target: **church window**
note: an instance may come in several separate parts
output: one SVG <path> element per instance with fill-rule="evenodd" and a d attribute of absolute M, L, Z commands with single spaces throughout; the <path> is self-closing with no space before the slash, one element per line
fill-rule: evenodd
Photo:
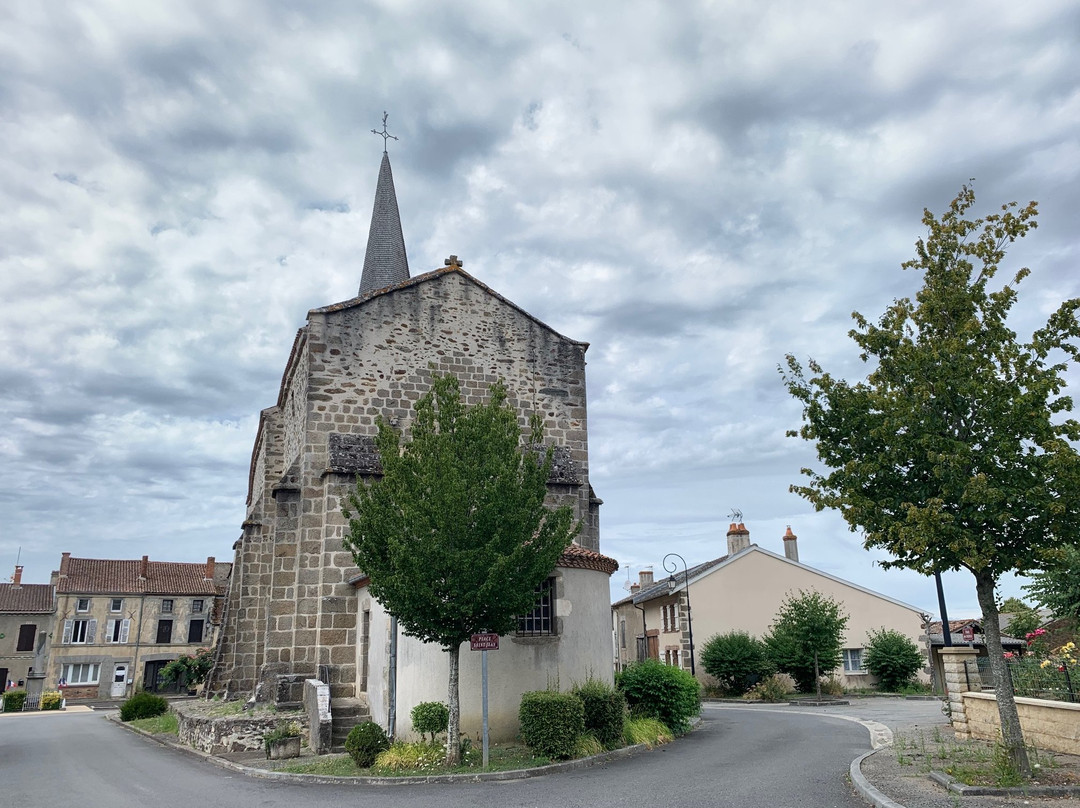
<path fill-rule="evenodd" d="M 539 636 L 555 634 L 554 586 L 555 578 L 549 577 L 537 587 L 537 604 L 531 612 L 518 618 L 518 636 Z"/>

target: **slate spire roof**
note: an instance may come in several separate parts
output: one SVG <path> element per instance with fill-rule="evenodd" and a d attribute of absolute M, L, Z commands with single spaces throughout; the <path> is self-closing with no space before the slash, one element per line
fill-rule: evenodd
<path fill-rule="evenodd" d="M 378 179 L 361 281 L 358 296 L 362 296 L 369 292 L 396 285 L 410 278 L 397 201 L 388 154 L 384 150 Z"/>

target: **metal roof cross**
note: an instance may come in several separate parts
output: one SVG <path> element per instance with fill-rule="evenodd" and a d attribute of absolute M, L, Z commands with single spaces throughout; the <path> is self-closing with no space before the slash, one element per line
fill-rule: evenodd
<path fill-rule="evenodd" d="M 387 132 L 386 125 L 388 113 L 384 111 L 382 120 L 383 126 L 382 131 L 372 129 L 371 132 L 384 138 L 384 154 L 387 150 L 387 140 L 390 139 L 399 140 L 396 136 L 391 135 Z"/>

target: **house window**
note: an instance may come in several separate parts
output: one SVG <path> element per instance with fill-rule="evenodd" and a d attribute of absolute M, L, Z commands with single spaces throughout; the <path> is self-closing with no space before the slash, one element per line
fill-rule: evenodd
<path fill-rule="evenodd" d="M 668 666 L 680 667 L 680 649 L 670 647 L 665 649 L 665 654 L 664 661 Z"/>
<path fill-rule="evenodd" d="M 100 665 L 95 663 L 84 663 L 80 664 L 67 664 L 62 667 L 63 678 L 68 685 L 97 684 Z"/>
<path fill-rule="evenodd" d="M 531 612 L 518 618 L 518 635 L 527 636 L 555 635 L 554 592 L 555 577 L 550 577 L 536 587 L 538 599 L 535 607 Z"/>
<path fill-rule="evenodd" d="M 679 630 L 678 615 L 678 603 L 672 603 L 662 606 L 662 623 L 664 632 L 673 632 Z"/>
<path fill-rule="evenodd" d="M 163 599 L 161 603 L 161 613 L 173 613 L 173 599 Z"/>
<path fill-rule="evenodd" d="M 200 619 L 194 619 L 189 622 L 188 641 L 190 643 L 200 643 L 203 641 L 204 625 L 204 621 Z"/>
<path fill-rule="evenodd" d="M 34 651 L 34 642 L 36 638 L 37 628 L 36 624 L 22 624 L 20 626 L 16 651 L 21 652 Z"/>
<path fill-rule="evenodd" d="M 96 627 L 97 621 L 94 619 L 66 619 L 64 625 L 63 644 L 93 644 L 95 640 Z"/>
<path fill-rule="evenodd" d="M 123 603 L 123 598 L 112 598 L 110 601 L 110 612 L 114 613 L 118 613 L 122 611 Z"/>
<path fill-rule="evenodd" d="M 130 619 L 109 619 L 107 622 L 107 628 L 105 634 L 105 643 L 124 644 L 128 642 L 129 635 Z"/>
<path fill-rule="evenodd" d="M 90 598 L 78 598 L 76 605 L 76 613 L 84 613 L 89 612 L 90 608 Z"/>
<path fill-rule="evenodd" d="M 621 618 L 620 623 L 620 646 L 625 649 L 627 647 L 626 634 L 626 620 Z"/>
<path fill-rule="evenodd" d="M 202 613 L 204 609 L 204 599 L 192 599 L 191 612 L 194 614 Z"/>
<path fill-rule="evenodd" d="M 159 620 L 158 625 L 156 642 L 159 644 L 168 644 L 172 642 L 172 633 L 173 621 L 171 620 Z"/>
<path fill-rule="evenodd" d="M 845 673 L 857 673 L 864 672 L 861 655 L 862 648 L 855 648 L 853 649 L 843 649 L 843 666 Z"/>

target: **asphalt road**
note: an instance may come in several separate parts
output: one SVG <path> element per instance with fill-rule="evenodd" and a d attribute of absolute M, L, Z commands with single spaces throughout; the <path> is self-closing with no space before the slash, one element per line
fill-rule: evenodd
<path fill-rule="evenodd" d="M 852 792 L 845 776 L 851 760 L 869 748 L 868 730 L 849 721 L 802 713 L 705 708 L 701 728 L 673 744 L 593 768 L 516 781 L 421 786 L 344 786 L 271 782 L 225 771 L 194 757 L 158 745 L 111 723 L 98 713 L 0 716 L 0 804 L 6 808 L 39 808 L 73 805 L 83 808 L 192 808 L 196 806 L 255 806 L 273 808 L 335 808 L 351 804 L 385 807 L 438 805 L 445 808 L 500 806 L 628 806 L 738 806 L 742 808 L 866 808 Z"/>

